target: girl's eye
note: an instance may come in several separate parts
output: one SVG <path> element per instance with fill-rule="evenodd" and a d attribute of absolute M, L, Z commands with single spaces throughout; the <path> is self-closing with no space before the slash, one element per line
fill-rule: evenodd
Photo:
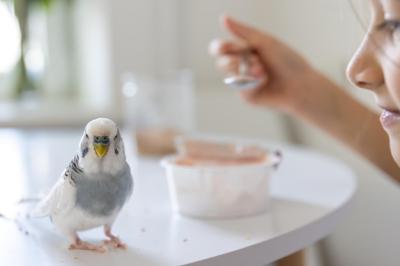
<path fill-rule="evenodd" d="M 385 20 L 383 23 L 378 26 L 378 29 L 381 30 L 387 31 L 390 35 L 393 40 L 393 41 L 400 42 L 400 21 L 394 20 Z"/>

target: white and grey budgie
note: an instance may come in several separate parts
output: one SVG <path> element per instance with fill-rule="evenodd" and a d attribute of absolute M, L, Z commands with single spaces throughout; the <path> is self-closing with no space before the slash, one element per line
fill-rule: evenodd
<path fill-rule="evenodd" d="M 116 125 L 112 120 L 105 118 L 99 118 L 89 122 L 86 126 L 85 131 L 80 142 L 79 151 L 72 160 L 50 192 L 37 206 L 33 212 L 33 216 L 49 216 L 56 227 L 60 232 L 70 239 L 70 249 L 80 249 L 106 252 L 108 243 L 117 248 L 125 248 L 126 246 L 120 239 L 111 233 L 111 228 L 119 212 L 132 193 L 133 189 L 133 181 L 129 166 L 126 161 L 123 141 Z M 100 245 L 91 244 L 80 239 L 77 232 L 97 227 L 104 226 L 104 233 L 109 238 Z"/>

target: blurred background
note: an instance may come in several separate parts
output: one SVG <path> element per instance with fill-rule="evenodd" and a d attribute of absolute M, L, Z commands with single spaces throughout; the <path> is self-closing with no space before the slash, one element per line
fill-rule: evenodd
<path fill-rule="evenodd" d="M 347 0 L 305 0 L 301 1 L 275 0 L 198 1 L 190 0 L 113 0 L 0 0 L 0 127 L 40 128 L 81 127 L 90 119 L 100 116 L 107 116 L 128 127 L 162 129 L 162 136 L 167 138 L 180 131 L 187 132 L 199 131 L 305 145 L 332 155 L 350 165 L 359 176 L 359 189 L 352 212 L 335 233 L 312 248 L 309 253 L 309 265 L 398 265 L 398 256 L 400 215 L 395 211 L 400 199 L 399 187 L 365 161 L 318 130 L 272 110 L 261 110 L 246 104 L 222 83 L 223 76 L 216 72 L 212 58 L 207 53 L 208 42 L 217 37 L 230 37 L 219 25 L 220 14 L 227 13 L 273 34 L 297 49 L 318 68 L 366 104 L 372 106 L 373 98 L 367 92 L 355 89 L 346 81 L 345 72 L 346 65 L 362 37 L 364 30 Z M 368 124 L 358 134 L 366 134 Z"/>

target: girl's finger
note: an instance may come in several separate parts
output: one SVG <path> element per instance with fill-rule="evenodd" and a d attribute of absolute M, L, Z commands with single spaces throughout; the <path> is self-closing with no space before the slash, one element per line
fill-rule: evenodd
<path fill-rule="evenodd" d="M 214 56 L 218 56 L 226 54 L 235 54 L 242 53 L 250 48 L 247 47 L 247 46 L 242 43 L 231 41 L 224 40 L 220 39 L 216 39 L 212 41 L 211 41 L 209 45 L 209 53 Z"/>
<path fill-rule="evenodd" d="M 261 44 L 262 45 L 263 45 L 264 39 L 269 39 L 269 37 L 272 41 L 272 37 L 270 37 L 264 33 L 259 31 L 256 29 L 252 27 L 238 21 L 228 16 L 223 16 L 222 18 L 222 22 L 227 29 L 235 36 L 239 38 L 244 41 L 252 47 L 257 48 L 259 48 Z"/>
<path fill-rule="evenodd" d="M 217 68 L 221 70 L 226 73 L 234 75 L 238 74 L 240 60 L 241 60 L 240 56 L 236 55 L 225 55 L 217 58 L 216 63 Z"/>

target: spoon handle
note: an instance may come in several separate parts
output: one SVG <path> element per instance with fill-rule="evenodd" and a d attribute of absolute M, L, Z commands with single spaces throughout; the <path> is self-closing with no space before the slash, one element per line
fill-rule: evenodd
<path fill-rule="evenodd" d="M 249 58 L 250 54 L 249 51 L 244 51 L 241 56 L 240 62 L 239 65 L 239 70 L 238 68 L 239 75 L 243 76 L 247 76 L 249 73 L 249 66 L 250 62 Z"/>

